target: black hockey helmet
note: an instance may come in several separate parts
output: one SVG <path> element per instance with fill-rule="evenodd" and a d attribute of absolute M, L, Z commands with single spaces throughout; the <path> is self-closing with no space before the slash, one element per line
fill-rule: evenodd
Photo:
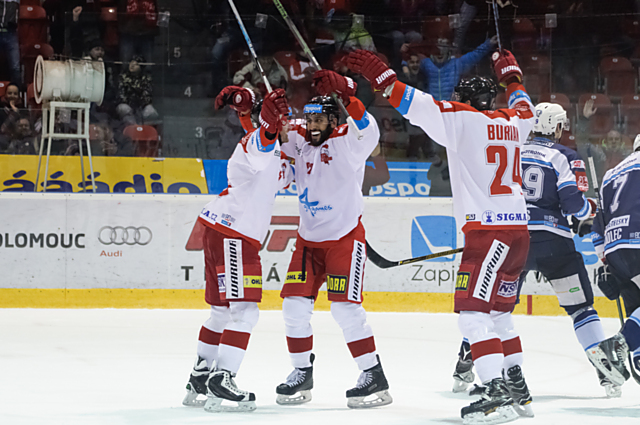
<path fill-rule="evenodd" d="M 306 114 L 326 114 L 329 121 L 333 117 L 339 121 L 340 113 L 339 107 L 333 98 L 328 96 L 314 96 L 304 107 L 303 112 L 306 116 Z"/>
<path fill-rule="evenodd" d="M 497 93 L 497 88 L 494 82 L 490 79 L 483 77 L 477 76 L 470 78 L 465 78 L 461 79 L 456 87 L 453 100 L 463 102 L 470 101 L 470 105 L 480 111 L 489 110 L 494 109 L 495 100 Z"/>

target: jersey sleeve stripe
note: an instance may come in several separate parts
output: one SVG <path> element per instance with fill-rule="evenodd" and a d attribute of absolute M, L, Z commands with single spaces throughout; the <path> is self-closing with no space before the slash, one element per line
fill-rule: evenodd
<path fill-rule="evenodd" d="M 603 181 L 602 185 L 603 187 L 620 176 L 620 175 L 636 170 L 640 170 L 640 164 L 635 164 L 633 165 L 623 169 L 616 173 L 609 176 L 609 178 L 604 181 Z"/>
<path fill-rule="evenodd" d="M 555 169 L 552 163 L 544 161 L 531 158 L 522 158 L 521 162 L 523 163 L 540 165 L 543 166 L 553 169 L 557 176 L 559 174 Z"/>
<path fill-rule="evenodd" d="M 356 122 L 363 119 L 366 114 L 366 110 L 364 106 L 360 100 L 354 97 L 350 97 L 350 102 L 346 109 L 349 114 Z M 363 128 L 358 127 L 361 129 Z"/>
<path fill-rule="evenodd" d="M 585 198 L 584 203 L 584 204 L 581 210 L 575 214 L 574 215 L 577 219 L 582 220 L 586 218 L 589 215 L 590 211 L 590 205 L 586 199 Z"/>
<path fill-rule="evenodd" d="M 412 86 L 407 86 L 401 100 L 399 106 L 396 108 L 401 115 L 405 116 L 408 112 L 415 94 L 415 90 Z"/>
<path fill-rule="evenodd" d="M 393 89 L 391 95 L 389 98 L 389 102 L 393 107 L 397 109 L 399 107 L 404 96 L 405 91 L 407 87 L 405 84 L 398 81 L 395 81 Z"/>
<path fill-rule="evenodd" d="M 256 141 L 255 139 L 257 149 L 261 152 L 272 152 L 275 147 L 275 142 L 277 138 L 272 141 L 269 141 L 264 133 L 264 129 L 261 127 L 259 132 L 256 132 Z M 264 145 L 263 140 L 269 144 Z"/>
<path fill-rule="evenodd" d="M 558 185 L 558 190 L 559 190 L 566 187 L 571 186 L 577 186 L 576 182 L 574 181 L 567 181 L 569 182 L 564 182 Z"/>

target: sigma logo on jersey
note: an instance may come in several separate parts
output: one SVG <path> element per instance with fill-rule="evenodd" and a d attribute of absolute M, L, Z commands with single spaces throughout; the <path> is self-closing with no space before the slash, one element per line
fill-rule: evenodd
<path fill-rule="evenodd" d="M 457 248 L 457 239 L 456 222 L 454 217 L 448 216 L 432 215 L 434 216 L 419 216 L 414 218 L 412 222 L 411 233 L 411 251 L 413 257 L 417 257 Z M 428 261 L 437 262 L 449 262 L 454 260 L 454 256 L 436 258 Z"/>
<path fill-rule="evenodd" d="M 511 298 L 517 294 L 519 279 L 514 280 L 516 281 L 502 281 L 498 289 L 497 295 L 506 298 Z"/>
<path fill-rule="evenodd" d="M 341 276 L 327 275 L 327 290 L 329 293 L 342 294 L 346 293 L 347 285 L 347 276 Z"/>
<path fill-rule="evenodd" d="M 519 134 L 517 126 L 494 124 L 489 124 L 487 127 L 488 140 L 500 140 L 519 141 Z"/>
<path fill-rule="evenodd" d="M 483 262 L 479 275 L 478 281 L 475 286 L 473 297 L 482 300 L 486 302 L 490 301 L 493 289 L 496 279 L 498 271 L 505 259 L 510 248 L 504 243 L 498 240 L 494 240 L 488 253 Z"/>
<path fill-rule="evenodd" d="M 226 299 L 244 299 L 243 263 L 242 258 L 242 240 L 238 239 L 224 239 L 225 274 Z"/>
<path fill-rule="evenodd" d="M 516 224 L 527 224 L 528 220 L 528 213 L 496 213 L 490 210 L 488 210 L 483 213 L 482 218 L 482 223 L 491 225 L 492 224 L 501 223 Z"/>
<path fill-rule="evenodd" d="M 467 291 L 470 278 L 470 273 L 468 272 L 459 272 L 457 276 L 455 288 L 456 291 Z"/>

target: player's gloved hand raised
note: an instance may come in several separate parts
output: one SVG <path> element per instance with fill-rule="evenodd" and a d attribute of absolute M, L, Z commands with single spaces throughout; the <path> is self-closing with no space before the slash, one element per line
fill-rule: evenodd
<path fill-rule="evenodd" d="M 267 134 L 277 134 L 282 128 L 286 121 L 289 111 L 289 107 L 286 100 L 286 92 L 282 89 L 276 89 L 264 98 L 260 115 L 260 123 Z"/>
<path fill-rule="evenodd" d="M 522 72 L 514 56 L 509 50 L 504 49 L 501 51 L 497 51 L 492 54 L 491 59 L 494 71 L 501 86 L 505 87 L 512 82 L 522 82 Z"/>
<path fill-rule="evenodd" d="M 236 86 L 227 86 L 219 93 L 215 100 L 215 109 L 222 109 L 225 105 L 229 105 L 233 109 L 242 114 L 250 113 L 255 101 L 255 93 L 251 90 Z"/>
<path fill-rule="evenodd" d="M 594 219 L 590 217 L 584 220 L 579 220 L 574 217 L 571 217 L 572 222 L 571 225 L 571 230 L 576 234 L 581 237 L 582 237 L 591 233 Z"/>
<path fill-rule="evenodd" d="M 322 96 L 329 96 L 333 93 L 336 93 L 340 98 L 346 107 L 350 102 L 350 97 L 355 96 L 357 85 L 351 78 L 345 77 L 331 70 L 318 70 L 313 77 L 313 83 L 318 94 Z"/>
<path fill-rule="evenodd" d="M 598 268 L 597 284 L 599 288 L 606 297 L 611 300 L 615 300 L 620 297 L 620 288 L 618 279 L 610 272 L 608 264 Z"/>
<path fill-rule="evenodd" d="M 397 79 L 396 73 L 391 69 L 375 54 L 366 50 L 357 50 L 350 53 L 347 60 L 347 66 L 352 72 L 360 74 L 370 82 L 374 91 L 384 91 L 390 85 L 394 83 Z"/>

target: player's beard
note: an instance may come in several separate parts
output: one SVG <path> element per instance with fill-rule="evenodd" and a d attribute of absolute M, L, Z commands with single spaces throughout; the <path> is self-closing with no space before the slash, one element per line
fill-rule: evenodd
<path fill-rule="evenodd" d="M 325 129 L 321 131 L 320 138 L 318 142 L 314 142 L 311 135 L 311 131 L 307 128 L 306 137 L 307 141 L 313 146 L 317 147 L 318 146 L 322 145 L 329 137 L 332 134 L 333 130 L 330 123 L 329 123 Z"/>

